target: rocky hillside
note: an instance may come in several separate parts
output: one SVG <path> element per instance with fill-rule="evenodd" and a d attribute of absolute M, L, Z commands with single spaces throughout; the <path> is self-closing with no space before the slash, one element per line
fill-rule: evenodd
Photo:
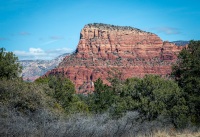
<path fill-rule="evenodd" d="M 23 60 L 19 61 L 23 68 L 22 73 L 23 79 L 27 81 L 33 81 L 39 77 L 43 75 L 48 71 L 52 69 L 53 69 L 58 66 L 61 61 L 62 61 L 64 57 L 65 57 L 70 53 L 66 53 L 66 54 L 61 55 L 58 57 L 52 60 Z"/>
<path fill-rule="evenodd" d="M 171 65 L 176 61 L 178 52 L 184 47 L 177 46 L 173 43 L 167 42 L 162 41 L 157 35 L 152 33 L 143 31 L 139 29 L 131 27 L 125 27 L 103 24 L 93 23 L 95 24 L 87 24 L 81 31 L 80 36 L 80 40 L 78 44 L 77 49 L 75 53 L 69 56 L 65 57 L 58 67 L 46 73 L 45 76 L 50 75 L 54 75 L 61 74 L 67 77 L 74 82 L 77 92 L 82 92 L 80 93 L 91 91 L 93 90 L 93 82 L 100 78 L 106 83 L 109 84 L 107 80 L 109 76 L 109 72 L 113 71 L 114 69 L 122 73 L 122 79 L 124 79 L 135 76 L 142 77 L 146 74 L 151 74 L 166 75 L 171 72 Z"/>

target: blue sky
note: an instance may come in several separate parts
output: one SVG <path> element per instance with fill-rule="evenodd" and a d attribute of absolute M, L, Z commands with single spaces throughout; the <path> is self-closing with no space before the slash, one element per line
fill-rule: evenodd
<path fill-rule="evenodd" d="M 200 7 L 199 9 L 200 1 L 198 0 L 0 0 L 0 47 L 4 47 L 8 51 L 12 51 L 18 56 L 20 60 L 25 59 L 51 59 L 61 54 L 74 51 L 78 43 L 80 32 L 84 25 L 90 23 L 103 23 L 124 26 L 130 26 L 154 33 L 161 37 L 161 39 L 170 41 L 181 40 L 200 40 Z"/>

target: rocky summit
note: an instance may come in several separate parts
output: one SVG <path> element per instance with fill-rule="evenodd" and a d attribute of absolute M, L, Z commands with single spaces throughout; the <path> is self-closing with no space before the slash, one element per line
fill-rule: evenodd
<path fill-rule="evenodd" d="M 80 39 L 75 53 L 65 57 L 58 67 L 47 72 L 44 76 L 53 75 L 63 75 L 68 78 L 74 83 L 76 87 L 77 93 L 89 92 L 94 90 L 94 86 L 93 82 L 100 78 L 102 79 L 104 83 L 109 84 L 108 80 L 109 72 L 116 70 L 122 73 L 122 78 L 124 79 L 132 77 L 142 77 L 146 74 L 152 74 L 165 75 L 170 74 L 171 70 L 171 65 L 177 60 L 177 55 L 184 46 L 177 46 L 174 44 L 169 42 L 163 41 L 155 34 L 148 32 L 143 31 L 139 29 L 131 27 L 124 27 L 97 23 L 85 25 L 80 34 Z"/>

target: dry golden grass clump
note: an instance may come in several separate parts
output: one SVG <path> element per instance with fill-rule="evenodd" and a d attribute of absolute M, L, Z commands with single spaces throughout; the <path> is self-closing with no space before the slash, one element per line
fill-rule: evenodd
<path fill-rule="evenodd" d="M 181 132 L 176 131 L 172 129 L 171 131 L 164 130 L 160 130 L 153 133 L 153 134 L 137 136 L 140 137 L 200 137 L 200 131 L 196 132 L 192 132 L 188 130 L 185 130 Z"/>

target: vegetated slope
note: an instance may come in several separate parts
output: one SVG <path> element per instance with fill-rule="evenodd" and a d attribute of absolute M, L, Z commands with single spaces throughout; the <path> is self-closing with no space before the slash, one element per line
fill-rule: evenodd
<path fill-rule="evenodd" d="M 171 65 L 177 60 L 177 55 L 183 47 L 177 46 L 174 44 L 166 41 L 162 41 L 157 35 L 152 33 L 143 31 L 139 29 L 131 27 L 124 27 L 105 24 L 97 23 L 85 25 L 80 34 L 80 40 L 78 44 L 77 49 L 75 53 L 69 56 L 65 57 L 58 67 L 46 73 L 45 75 L 56 75 L 61 74 L 70 79 L 75 84 L 77 92 L 81 93 L 89 91 L 93 91 L 93 82 L 100 78 L 102 79 L 104 83 L 109 84 L 107 80 L 110 71 L 117 70 L 122 73 L 122 79 L 124 79 L 135 76 L 138 77 L 142 77 L 146 74 L 152 74 L 165 75 L 171 73 Z"/>
<path fill-rule="evenodd" d="M 22 75 L 24 80 L 29 81 L 33 81 L 39 77 L 43 75 L 48 71 L 52 69 L 53 69 L 59 65 L 59 64 L 63 59 L 65 57 L 70 54 L 68 53 L 64 53 L 66 54 L 63 54 L 54 59 L 50 60 L 23 60 L 19 61 L 23 68 L 22 71 Z"/>

